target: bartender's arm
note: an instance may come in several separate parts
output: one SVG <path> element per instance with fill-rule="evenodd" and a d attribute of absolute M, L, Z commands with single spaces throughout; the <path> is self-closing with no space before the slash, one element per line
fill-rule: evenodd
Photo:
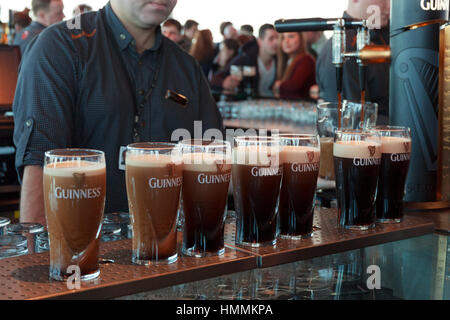
<path fill-rule="evenodd" d="M 43 177 L 44 153 L 48 150 L 71 147 L 74 127 L 73 112 L 78 72 L 76 67 L 77 63 L 71 39 L 55 28 L 48 28 L 31 42 L 23 57 L 18 79 L 13 106 L 14 118 L 14 141 L 16 148 L 16 168 L 21 180 L 20 221 L 25 222 L 45 223 L 44 200 L 43 195 Z"/>
<path fill-rule="evenodd" d="M 39 223 L 45 226 L 46 224 L 43 193 L 43 171 L 41 166 L 26 166 L 24 169 L 23 179 L 21 191 L 20 212 L 20 222 L 30 222 Z"/>

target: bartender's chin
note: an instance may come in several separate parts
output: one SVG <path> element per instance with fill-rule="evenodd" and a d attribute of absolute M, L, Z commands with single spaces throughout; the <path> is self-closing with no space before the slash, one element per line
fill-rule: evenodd
<path fill-rule="evenodd" d="M 167 19 L 168 15 L 155 13 L 148 14 L 144 12 L 141 12 L 139 16 L 139 21 L 140 19 L 141 24 L 151 27 L 159 26 L 161 23 Z"/>

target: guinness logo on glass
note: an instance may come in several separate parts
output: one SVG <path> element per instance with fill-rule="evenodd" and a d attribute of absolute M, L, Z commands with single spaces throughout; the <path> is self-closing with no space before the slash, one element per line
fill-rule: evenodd
<path fill-rule="evenodd" d="M 374 156 L 376 151 L 376 147 L 374 146 L 368 146 L 369 152 L 370 152 L 370 156 L 372 157 Z"/>
<path fill-rule="evenodd" d="M 307 157 L 309 162 L 312 163 L 314 159 L 314 152 L 312 151 L 308 151 L 307 153 Z"/>
<path fill-rule="evenodd" d="M 404 142 L 403 144 L 405 149 L 405 153 L 408 153 L 410 149 L 410 142 Z"/>

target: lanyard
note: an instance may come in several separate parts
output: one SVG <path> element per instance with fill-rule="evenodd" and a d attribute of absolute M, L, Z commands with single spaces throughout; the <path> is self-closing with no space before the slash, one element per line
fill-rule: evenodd
<path fill-rule="evenodd" d="M 129 72 L 128 72 L 120 49 L 113 35 L 114 34 L 111 29 L 106 18 L 105 9 L 100 9 L 102 19 L 106 29 L 109 42 L 111 42 L 115 50 L 121 65 L 122 71 L 126 78 L 130 92 L 132 93 L 134 110 L 133 131 L 133 142 L 140 142 L 140 137 L 138 128 L 141 121 L 142 113 L 146 102 L 148 102 L 154 89 L 156 85 L 160 70 L 161 63 L 162 59 L 162 52 L 157 52 L 157 62 L 153 79 L 149 89 L 148 88 L 144 95 L 144 100 L 138 106 L 136 96 L 136 91 L 131 80 Z"/>

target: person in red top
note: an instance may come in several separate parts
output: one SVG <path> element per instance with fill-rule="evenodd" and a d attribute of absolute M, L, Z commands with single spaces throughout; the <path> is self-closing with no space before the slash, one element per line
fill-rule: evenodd
<path fill-rule="evenodd" d="M 306 43 L 302 33 L 294 32 L 282 33 L 279 47 L 277 63 L 278 63 L 277 74 L 277 80 L 273 87 L 275 96 L 279 98 L 290 99 L 310 99 L 310 88 L 316 83 L 315 78 L 315 59 L 307 51 Z"/>

